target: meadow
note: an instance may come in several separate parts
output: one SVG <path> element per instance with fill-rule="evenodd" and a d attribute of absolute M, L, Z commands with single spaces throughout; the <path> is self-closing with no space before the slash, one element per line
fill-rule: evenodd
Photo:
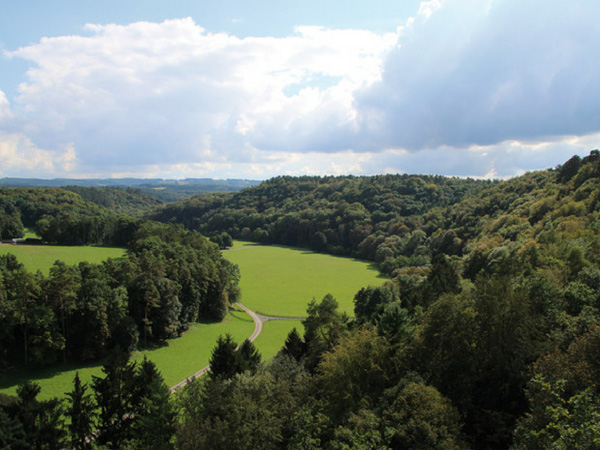
<path fill-rule="evenodd" d="M 300 249 L 278 246 L 264 246 L 246 242 L 236 241 L 234 247 L 224 253 L 226 258 L 239 265 L 241 274 L 242 303 L 264 315 L 291 317 L 305 317 L 307 303 L 315 297 L 318 301 L 329 292 L 338 300 L 341 310 L 353 315 L 353 296 L 361 287 L 381 284 L 384 280 L 369 263 L 326 255 Z M 208 364 L 212 351 L 219 336 L 229 332 L 238 344 L 251 335 L 254 328 L 253 320 L 243 312 L 232 311 L 223 322 L 193 324 L 183 336 L 169 340 L 162 346 L 148 350 L 136 352 L 132 357 L 139 362 L 146 356 L 156 363 L 169 387 L 191 375 Z M 42 391 L 39 398 L 63 397 L 65 392 L 71 391 L 74 376 L 78 371 L 83 382 L 90 383 L 93 375 L 102 377 L 101 364 L 63 364 L 43 369 L 19 369 L 0 375 L 0 393 L 14 394 L 19 384 L 27 380 L 34 380 L 40 384 Z M 118 258 L 124 255 L 124 249 L 92 247 L 27 246 L 0 245 L 0 254 L 13 252 L 29 271 L 40 270 L 47 274 L 55 260 L 61 260 L 68 264 L 76 264 L 81 261 L 100 262 L 108 258 Z M 264 361 L 269 361 L 280 349 L 290 331 L 295 327 L 302 336 L 304 330 L 300 320 L 272 320 L 264 323 L 262 334 L 254 341 Z"/>
<path fill-rule="evenodd" d="M 146 356 L 155 363 L 162 374 L 167 385 L 171 386 L 188 377 L 208 364 L 213 349 L 219 336 L 229 332 L 235 341 L 240 343 L 250 335 L 254 329 L 254 323 L 245 313 L 231 312 L 223 322 L 217 323 L 205 323 L 193 324 L 188 331 L 178 338 L 169 340 L 162 346 L 153 349 L 135 352 L 132 358 L 139 362 Z M 55 397 L 63 397 L 65 393 L 72 390 L 75 373 L 79 372 L 82 382 L 90 384 L 93 376 L 103 376 L 100 363 L 93 364 L 64 364 L 44 369 L 21 369 L 12 371 L 7 374 L 0 374 L 0 393 L 9 394 L 15 394 L 18 385 L 28 380 L 35 380 L 42 388 L 39 398 L 44 399 Z"/>
<path fill-rule="evenodd" d="M 114 259 L 121 258 L 125 255 L 125 249 L 121 248 L 90 246 L 65 246 L 43 245 L 24 245 L 0 244 L 0 255 L 10 253 L 14 254 L 21 263 L 25 266 L 27 270 L 34 273 L 39 270 L 47 276 L 51 267 L 58 259 L 68 265 L 75 265 L 82 261 L 86 261 L 92 263 L 99 263 L 110 258 Z"/>
<path fill-rule="evenodd" d="M 354 259 L 331 256 L 302 249 L 274 245 L 266 246 L 245 242 L 236 241 L 233 248 L 223 253 L 226 258 L 239 266 L 241 274 L 240 286 L 242 294 L 241 303 L 263 315 L 291 317 L 305 317 L 307 305 L 313 298 L 319 301 L 328 293 L 332 294 L 339 304 L 340 310 L 353 316 L 353 297 L 362 287 L 381 285 L 385 280 L 372 264 Z"/>

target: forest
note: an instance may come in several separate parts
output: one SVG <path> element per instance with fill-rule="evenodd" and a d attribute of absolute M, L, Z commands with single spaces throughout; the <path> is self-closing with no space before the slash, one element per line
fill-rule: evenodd
<path fill-rule="evenodd" d="M 104 375 L 87 388 L 76 381 L 67 399 L 39 402 L 35 385 L 22 385 L 16 398 L 0 397 L 0 444 L 26 449 L 25 436 L 31 436 L 32 448 L 296 449 L 600 449 L 600 151 L 594 150 L 586 157 L 575 156 L 559 166 L 498 182 L 416 175 L 391 175 L 368 177 L 278 177 L 235 193 L 206 194 L 161 206 L 142 219 L 127 218 L 89 203 L 72 191 L 0 191 L 0 230 L 4 235 L 32 225 L 47 243 L 126 243 L 128 258 L 95 266 L 64 267 L 57 263 L 49 277 L 26 273 L 14 258 L 0 258 L 0 346 L 3 362 L 20 363 L 30 359 L 43 363 L 62 358 L 106 358 Z M 210 376 L 195 381 L 175 396 L 170 396 L 151 362 L 133 365 L 121 354 L 136 343 L 167 338 L 201 316 L 221 317 L 236 294 L 237 269 L 223 260 L 217 247 L 226 247 L 233 237 L 373 260 L 390 279 L 381 286 L 365 286 L 354 296 L 354 317 L 339 312 L 336 299 L 330 295 L 309 301 L 302 330 L 293 330 L 273 361 L 264 361 L 248 341 L 239 346 L 225 335 L 214 346 Z M 39 437 L 41 430 L 55 437 L 52 446 Z M 81 439 L 98 429 L 98 439 Z"/>

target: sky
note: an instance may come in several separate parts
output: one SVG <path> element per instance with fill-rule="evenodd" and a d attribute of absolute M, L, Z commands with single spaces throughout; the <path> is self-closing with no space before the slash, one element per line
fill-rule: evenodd
<path fill-rule="evenodd" d="M 367 175 L 388 173 L 435 174 L 466 177 L 505 178 L 560 165 L 576 153 L 583 156 L 600 146 L 600 41 L 597 24 L 600 8 L 598 0 L 342 0 L 271 0 L 210 2 L 203 0 L 77 0 L 0 0 L 0 177 L 69 178 L 230 178 L 265 179 L 279 175 Z"/>

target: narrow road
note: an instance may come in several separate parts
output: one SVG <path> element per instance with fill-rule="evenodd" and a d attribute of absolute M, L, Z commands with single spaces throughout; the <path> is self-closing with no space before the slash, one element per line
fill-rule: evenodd
<path fill-rule="evenodd" d="M 248 314 L 253 319 L 255 326 L 254 332 L 252 334 L 248 339 L 252 342 L 259 336 L 262 330 L 262 321 L 257 314 L 242 304 L 236 301 L 236 305 Z M 170 388 L 170 393 L 174 393 L 195 379 L 202 376 L 207 373 L 210 369 L 210 364 L 189 377 L 183 380 Z"/>

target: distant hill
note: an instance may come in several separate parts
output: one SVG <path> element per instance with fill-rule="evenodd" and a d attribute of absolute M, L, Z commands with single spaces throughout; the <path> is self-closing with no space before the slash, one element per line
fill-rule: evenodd
<path fill-rule="evenodd" d="M 417 175 L 384 175 L 365 177 L 346 176 L 334 177 L 277 177 L 237 193 L 198 196 L 169 204 L 157 210 L 150 218 L 167 223 L 178 223 L 209 236 L 225 232 L 235 238 L 303 247 L 334 254 L 349 255 L 376 261 L 384 272 L 391 274 L 400 268 L 429 266 L 435 254 L 443 254 L 458 259 L 464 258 L 465 273 L 471 278 L 497 253 L 542 252 L 546 257 L 560 258 L 569 251 L 570 246 L 581 246 L 591 254 L 596 250 L 590 246 L 591 237 L 597 235 L 600 198 L 600 152 L 594 150 L 585 159 L 576 156 L 556 168 L 529 173 L 502 182 Z M 576 240 L 586 237 L 585 245 Z"/>
<path fill-rule="evenodd" d="M 217 192 L 235 192 L 259 184 L 258 180 L 230 179 L 221 180 L 205 178 L 190 178 L 179 180 L 159 179 L 117 178 L 95 179 L 71 179 L 67 178 L 47 179 L 25 178 L 0 178 L 0 186 L 7 187 L 65 187 L 69 186 L 88 187 L 136 188 L 139 193 L 151 196 L 167 202 L 188 198 L 198 194 Z"/>

